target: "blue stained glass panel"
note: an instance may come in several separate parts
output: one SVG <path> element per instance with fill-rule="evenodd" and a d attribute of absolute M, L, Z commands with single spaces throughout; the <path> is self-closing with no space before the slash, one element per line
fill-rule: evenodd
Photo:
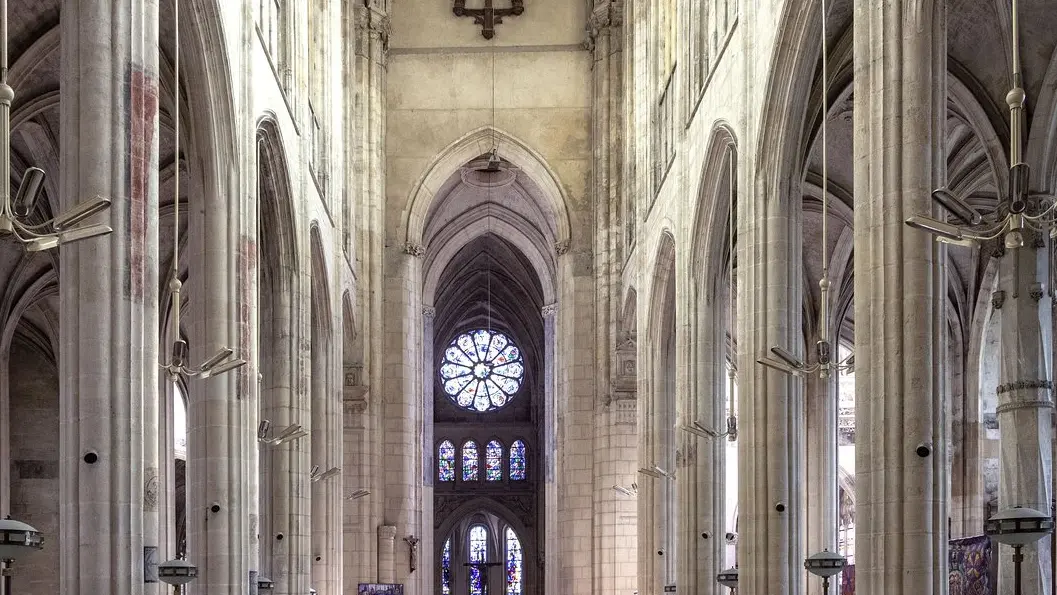
<path fill-rule="evenodd" d="M 449 537 L 446 541 L 442 553 L 442 558 L 441 562 L 442 572 L 442 595 L 451 595 L 452 580 L 451 565 L 451 538 Z"/>
<path fill-rule="evenodd" d="M 487 481 L 498 481 L 502 480 L 502 464 L 503 448 L 502 444 L 495 440 L 488 442 L 486 449 L 486 477 Z"/>
<path fill-rule="evenodd" d="M 478 470 L 479 460 L 478 449 L 476 443 L 472 441 L 467 441 L 462 448 L 462 477 L 463 481 L 476 481 L 478 478 Z"/>
<path fill-rule="evenodd" d="M 526 472 L 526 451 L 525 442 L 518 440 L 512 444 L 510 451 L 510 480 L 524 480 Z"/>
<path fill-rule="evenodd" d="M 438 451 L 438 474 L 440 482 L 450 482 L 455 480 L 455 448 L 452 442 L 445 440 L 440 445 Z"/>
<path fill-rule="evenodd" d="M 487 532 L 484 526 L 480 525 L 476 525 L 470 528 L 469 537 L 469 563 L 482 563 L 487 562 Z M 470 595 L 485 595 L 482 573 L 482 568 L 478 566 L 470 566 L 470 581 L 469 589 Z"/>
<path fill-rule="evenodd" d="M 523 554 L 520 542 L 514 531 L 509 526 L 506 530 L 506 547 L 507 553 L 505 569 L 506 569 L 506 595 L 522 595 L 523 576 Z"/>

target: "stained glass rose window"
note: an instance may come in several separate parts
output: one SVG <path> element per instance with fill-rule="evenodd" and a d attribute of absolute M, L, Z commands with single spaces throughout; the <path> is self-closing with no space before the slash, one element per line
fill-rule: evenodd
<path fill-rule="evenodd" d="M 522 384 L 525 368 L 520 350 L 505 334 L 495 331 L 480 329 L 457 337 L 445 351 L 440 376 L 446 394 L 460 407 L 471 411 L 484 412 L 498 410 L 505 406 L 516 393 Z"/>

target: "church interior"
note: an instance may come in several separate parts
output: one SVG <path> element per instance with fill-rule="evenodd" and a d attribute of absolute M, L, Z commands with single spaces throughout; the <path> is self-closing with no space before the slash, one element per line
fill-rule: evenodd
<path fill-rule="evenodd" d="M 0 204 L 0 595 L 1057 595 L 1053 399 L 1057 209 L 1057 5 L 1041 0 L 0 0 L 0 167 L 7 178 Z"/>

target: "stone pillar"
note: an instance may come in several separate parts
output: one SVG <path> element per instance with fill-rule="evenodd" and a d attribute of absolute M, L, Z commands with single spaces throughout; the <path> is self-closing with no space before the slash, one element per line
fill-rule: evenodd
<path fill-rule="evenodd" d="M 556 321 L 559 304 L 547 304 L 541 310 L 544 332 L 544 365 L 543 376 L 544 398 L 544 411 L 543 420 L 541 424 L 543 440 L 539 453 L 544 465 L 544 500 L 543 531 L 538 534 L 543 543 L 539 549 L 540 559 L 543 575 L 543 593 L 560 593 L 560 577 L 559 530 L 558 515 L 557 448 L 559 421 L 556 399 L 556 384 L 554 359 L 556 352 Z M 551 560 L 550 565 L 546 563 L 547 557 Z"/>
<path fill-rule="evenodd" d="M 390 525 L 380 525 L 377 530 L 378 554 L 378 582 L 385 584 L 395 582 L 396 577 L 395 560 L 395 543 L 397 531 L 397 527 Z"/>
<path fill-rule="evenodd" d="M 757 195 L 743 175 L 738 206 L 738 262 L 747 264 L 738 267 L 736 287 L 750 288 L 739 303 L 738 343 L 739 396 L 738 477 L 739 528 L 738 557 L 740 572 L 739 595 L 800 594 L 803 550 L 801 527 L 802 510 L 800 503 L 803 481 L 800 460 L 801 380 L 759 365 L 755 360 L 773 345 L 801 345 L 799 306 L 802 298 L 798 280 L 802 277 L 793 255 L 799 252 L 793 247 L 800 242 L 798 210 L 794 211 L 789 197 Z M 751 166 L 738 169 L 751 172 Z"/>
<path fill-rule="evenodd" d="M 384 149 L 386 78 L 390 22 L 383 3 L 377 0 L 368 0 L 353 8 L 355 69 L 350 103 L 356 110 L 349 123 L 354 135 L 349 145 L 353 153 L 353 175 L 350 196 L 356 196 L 363 207 L 355 219 L 361 243 L 357 252 L 359 262 L 361 297 L 357 302 L 363 306 L 362 342 L 366 347 L 364 354 L 365 384 L 380 396 L 384 375 L 384 316 L 385 219 Z M 365 456 L 369 472 L 365 478 L 369 483 L 359 486 L 371 491 L 372 495 L 354 504 L 365 509 L 359 534 L 347 535 L 346 543 L 351 547 L 359 539 L 360 547 L 368 550 L 354 555 L 348 550 L 345 558 L 352 563 L 348 568 L 346 590 L 355 590 L 357 582 L 369 582 L 382 573 L 377 564 L 381 557 L 372 530 L 382 520 L 386 495 L 384 475 L 381 471 L 383 462 L 382 415 L 381 398 L 369 398 L 365 404 L 366 448 Z"/>
<path fill-rule="evenodd" d="M 830 378 L 824 379 L 817 374 L 808 375 L 805 380 L 805 426 L 805 512 L 806 528 L 805 553 L 810 556 L 826 548 L 833 552 L 837 551 L 837 491 L 838 476 L 837 451 L 838 397 L 836 383 L 836 372 Z M 804 575 L 808 595 L 822 595 L 821 581 Z"/>
<path fill-rule="evenodd" d="M 1048 237 L 1029 233 L 1024 247 L 1004 250 L 999 262 L 998 293 L 1001 339 L 1000 383 L 997 389 L 1000 456 L 999 510 L 1018 505 L 1049 513 L 1051 494 L 1053 432 L 1053 407 L 1047 350 L 1052 347 L 1051 298 L 1044 284 L 1049 281 Z M 1051 589 L 1050 538 L 1023 548 L 1023 592 L 1050 595 Z M 999 556 L 1001 594 L 1013 594 L 1013 567 L 1011 547 L 999 546 L 995 553 Z"/>
<path fill-rule="evenodd" d="M 60 592 L 70 595 L 107 594 L 124 595 L 144 593 L 144 546 L 157 547 L 156 508 L 145 501 L 147 479 L 157 472 L 157 450 L 145 447 L 156 440 L 156 421 L 158 390 L 158 6 L 155 0 L 63 0 L 62 39 L 61 172 L 49 172 L 61 177 L 61 210 L 97 194 L 111 198 L 112 208 L 94 220 L 110 222 L 113 234 L 62 247 L 60 253 L 60 458 L 61 533 L 56 540 L 61 551 Z M 91 464 L 83 457 L 91 451 L 97 457 Z"/>
<path fill-rule="evenodd" d="M 946 469 L 942 367 L 937 368 L 945 325 L 944 295 L 936 290 L 942 279 L 933 236 L 905 225 L 908 216 L 932 213 L 931 191 L 942 176 L 945 155 L 946 75 L 945 3 L 862 2 L 854 4 L 855 42 L 854 177 L 855 181 L 854 254 L 856 309 L 856 426 L 858 435 L 856 454 L 856 579 L 858 595 L 905 593 L 929 595 L 946 591 Z M 916 454 L 917 446 L 933 444 L 933 452 L 925 458 Z"/>
<path fill-rule="evenodd" d="M 592 76 L 592 138 L 597 139 L 594 144 L 592 189 L 595 212 L 594 254 L 595 288 L 598 304 L 596 311 L 595 406 L 600 414 L 595 417 L 594 474 L 593 548 L 593 591 L 601 593 L 629 592 L 636 588 L 629 578 L 635 575 L 634 551 L 625 547 L 623 541 L 634 522 L 634 500 L 612 489 L 613 484 L 628 486 L 639 479 L 627 446 L 635 444 L 635 426 L 620 422 L 627 408 L 634 412 L 634 374 L 629 378 L 620 369 L 618 352 L 621 341 L 618 330 L 623 294 L 620 277 L 624 251 L 621 202 L 623 123 L 623 0 L 596 0 L 588 20 L 588 46 L 593 53 Z M 627 384 L 629 390 L 622 390 L 622 384 Z"/>

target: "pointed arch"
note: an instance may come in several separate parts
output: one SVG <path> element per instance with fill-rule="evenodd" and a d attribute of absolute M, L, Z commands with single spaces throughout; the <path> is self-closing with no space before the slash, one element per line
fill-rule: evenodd
<path fill-rule="evenodd" d="M 729 229 L 730 207 L 726 192 L 729 184 L 733 183 L 735 193 L 737 188 L 737 140 L 731 127 L 726 121 L 717 121 L 710 136 L 705 161 L 700 180 L 692 239 L 691 254 L 691 276 L 697 278 L 699 286 L 703 284 L 709 288 L 709 293 L 715 294 L 730 263 L 729 244 Z M 730 160 L 734 159 L 734 179 L 729 176 Z"/>
<path fill-rule="evenodd" d="M 490 151 L 494 142 L 498 143 L 500 155 L 511 162 L 540 187 L 543 207 L 555 229 L 553 243 L 569 245 L 571 221 L 568 206 L 569 200 L 557 175 L 543 157 L 526 143 L 508 132 L 489 126 L 485 126 L 470 132 L 447 146 L 427 167 L 413 187 L 407 203 L 400 232 L 408 244 L 422 246 L 428 210 L 437 192 L 453 174 L 470 161 Z"/>
<path fill-rule="evenodd" d="M 266 114 L 258 123 L 256 135 L 258 150 L 258 201 L 260 234 L 259 243 L 263 258 L 261 270 L 275 273 L 275 278 L 284 289 L 293 290 L 293 275 L 298 259 L 296 224 L 292 186 L 281 131 L 274 114 Z"/>

